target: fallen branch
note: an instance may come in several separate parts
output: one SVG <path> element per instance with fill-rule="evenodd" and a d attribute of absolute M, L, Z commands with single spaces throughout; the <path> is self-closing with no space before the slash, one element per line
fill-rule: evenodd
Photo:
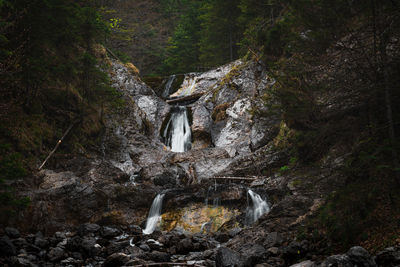
<path fill-rule="evenodd" d="M 187 101 L 194 100 L 200 98 L 203 94 L 204 96 L 204 92 L 200 93 L 198 93 L 186 96 L 175 98 L 169 99 L 165 101 L 170 104 L 182 102 Z"/>
<path fill-rule="evenodd" d="M 108 48 L 104 46 L 107 52 L 111 55 L 117 60 L 121 62 L 122 62 L 119 57 L 118 57 Z"/>
<path fill-rule="evenodd" d="M 250 181 L 254 181 L 260 178 L 264 178 L 262 177 L 256 177 L 258 176 L 250 177 L 233 177 L 227 176 L 224 176 L 220 177 L 213 177 L 210 179 L 217 179 L 234 180 L 241 180 Z"/>
<path fill-rule="evenodd" d="M 68 128 L 62 137 L 58 141 L 55 147 L 54 148 L 47 157 L 44 161 L 40 166 L 38 169 L 39 170 L 41 170 L 47 161 L 48 161 L 58 148 L 59 146 L 75 124 L 77 122 L 73 122 Z"/>

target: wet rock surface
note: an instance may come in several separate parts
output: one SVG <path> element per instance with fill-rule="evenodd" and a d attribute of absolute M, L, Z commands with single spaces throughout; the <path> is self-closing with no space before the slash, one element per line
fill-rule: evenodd
<path fill-rule="evenodd" d="M 119 89 L 128 105 L 117 112 L 104 114 L 104 128 L 101 147 L 89 154 L 67 159 L 55 159 L 48 169 L 42 170 L 35 178 L 36 183 L 25 195 L 32 199 L 32 206 L 24 216 L 24 226 L 18 229 L 5 228 L 0 239 L 0 264 L 11 266 L 130 266 L 166 262 L 184 263 L 201 266 L 397 266 L 400 261 L 400 248 L 392 247 L 379 252 L 375 259 L 362 247 L 353 247 L 347 253 L 328 257 L 307 242 L 294 239 L 294 229 L 323 204 L 323 198 L 345 184 L 345 179 L 339 170 L 343 167 L 347 154 L 334 147 L 321 163 L 310 166 L 293 166 L 290 173 L 278 171 L 289 164 L 289 152 L 275 146 L 277 136 L 282 128 L 281 115 L 268 108 L 275 102 L 268 94 L 274 83 L 254 62 L 245 63 L 238 61 L 205 73 L 188 75 L 183 88 L 204 94 L 195 102 L 190 104 L 193 139 L 192 150 L 182 153 L 172 153 L 161 141 L 160 134 L 162 123 L 168 115 L 171 107 L 121 64 L 114 61 L 112 79 L 115 87 Z M 162 191 L 165 195 L 163 213 L 199 219 L 204 209 L 208 217 L 201 232 L 197 224 L 194 232 L 187 232 L 184 224 L 178 225 L 176 218 L 171 218 L 171 232 L 154 231 L 150 236 L 141 234 L 153 198 Z M 246 225 L 246 209 L 249 205 L 247 191 L 250 187 L 262 195 L 271 205 L 269 213 L 263 215 L 251 226 Z M 216 227 L 217 216 L 212 212 L 232 216 Z M 235 214 L 223 213 L 227 209 Z M 41 231 L 34 235 L 25 233 Z"/>
<path fill-rule="evenodd" d="M 43 236 L 39 233 L 35 235 L 23 235 L 18 238 L 11 238 L 6 235 L 1 237 L 1 250 L 0 265 L 5 266 L 127 266 L 152 264 L 159 267 L 163 263 L 173 263 L 203 266 L 273 266 L 310 267 L 347 266 L 351 267 L 360 266 L 398 266 L 400 247 L 391 247 L 377 253 L 377 257 L 372 257 L 363 247 L 351 247 L 346 254 L 334 255 L 316 260 L 315 254 L 302 254 L 308 249 L 307 244 L 285 239 L 283 243 L 277 233 L 271 233 L 270 240 L 275 239 L 276 242 L 267 242 L 263 245 L 253 242 L 244 243 L 238 250 L 229 247 L 225 242 L 221 243 L 215 239 L 216 235 L 195 234 L 176 231 L 168 232 L 160 232 L 154 235 L 144 235 L 137 230 L 141 228 L 135 224 L 128 227 L 106 226 L 83 224 L 69 232 L 59 232 L 50 236 Z M 45 240 L 44 246 L 40 248 L 35 246 L 35 242 L 39 239 Z M 84 232 L 80 230 L 89 228 L 97 230 Z M 119 235 L 115 236 L 118 231 Z"/>

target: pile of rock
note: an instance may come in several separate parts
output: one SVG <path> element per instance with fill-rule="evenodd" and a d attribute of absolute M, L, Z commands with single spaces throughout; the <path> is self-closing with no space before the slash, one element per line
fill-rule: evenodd
<path fill-rule="evenodd" d="M 143 235 L 140 227 L 135 225 L 119 227 L 111 226 L 103 226 L 88 223 L 80 225 L 74 232 L 57 232 L 49 237 L 44 237 L 42 233 L 30 234 L 22 237 L 17 229 L 9 227 L 4 229 L 4 234 L 0 239 L 0 266 L 114 266 L 145 266 L 151 264 L 155 266 L 163 266 L 175 264 L 190 266 L 221 266 L 226 267 L 235 266 L 239 267 L 252 266 L 264 267 L 277 266 L 306 267 L 321 267 L 336 266 L 351 267 L 355 266 L 374 267 L 400 266 L 400 247 L 390 247 L 380 252 L 375 256 L 371 256 L 363 247 L 353 247 L 345 254 L 331 256 L 322 261 L 318 261 L 316 256 L 305 241 L 301 242 L 293 241 L 288 244 L 282 240 L 278 233 L 271 233 L 270 243 L 260 244 L 253 242 L 244 243 L 239 249 L 234 250 L 228 247 L 230 238 L 241 233 L 233 230 L 229 233 L 217 233 L 211 236 L 198 233 L 192 234 L 175 231 L 169 232 L 156 231 L 150 235 Z M 310 259 L 293 265 L 289 264 L 302 259 Z"/>
<path fill-rule="evenodd" d="M 320 265 L 314 262 L 309 260 L 290 266 L 293 267 L 325 267 L 336 266 L 351 267 L 355 266 L 370 267 L 376 267 L 380 266 L 385 267 L 390 267 L 399 266 L 400 262 L 400 247 L 391 247 L 387 248 L 380 252 L 375 256 L 371 256 L 368 251 L 363 248 L 359 246 L 351 247 L 345 254 L 334 255 L 329 257 L 324 261 Z"/>
<path fill-rule="evenodd" d="M 4 231 L 4 235 L 0 240 L 0 265 L 5 266 L 130 266 L 162 262 L 175 262 L 191 264 L 199 264 L 203 266 L 215 266 L 216 248 L 221 244 L 214 239 L 201 234 L 185 234 L 177 232 L 163 233 L 157 231 L 150 235 L 142 235 L 142 230 L 139 226 L 133 225 L 126 227 L 102 226 L 95 224 L 82 224 L 73 232 L 56 232 L 52 237 L 44 237 L 40 232 L 22 237 L 17 229 L 8 227 Z"/>

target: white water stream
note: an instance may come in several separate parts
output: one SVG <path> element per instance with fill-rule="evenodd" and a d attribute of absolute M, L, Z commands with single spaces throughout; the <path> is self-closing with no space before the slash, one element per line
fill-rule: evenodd
<path fill-rule="evenodd" d="M 167 124 L 163 134 L 164 139 L 167 146 L 169 146 L 172 152 L 184 152 L 190 150 L 191 146 L 191 131 L 187 114 L 187 109 L 183 106 L 179 106 L 171 115 L 171 117 Z"/>
<path fill-rule="evenodd" d="M 257 221 L 259 217 L 265 213 L 267 213 L 271 210 L 267 202 L 261 198 L 262 197 L 258 194 L 249 189 L 248 194 L 251 198 L 252 204 L 253 205 L 248 207 L 246 215 L 246 220 L 247 220 L 249 224 L 251 224 Z"/>
<path fill-rule="evenodd" d="M 168 80 L 164 88 L 164 93 L 163 91 L 162 97 L 167 98 L 170 94 L 170 92 L 172 85 L 176 78 L 176 75 L 171 75 L 168 79 Z"/>
<path fill-rule="evenodd" d="M 150 209 L 148 217 L 146 222 L 146 226 L 144 230 L 143 229 L 143 233 L 147 235 L 153 233 L 156 228 L 161 220 L 161 214 L 162 202 L 165 195 L 166 194 L 158 194 L 153 201 L 152 205 Z"/>

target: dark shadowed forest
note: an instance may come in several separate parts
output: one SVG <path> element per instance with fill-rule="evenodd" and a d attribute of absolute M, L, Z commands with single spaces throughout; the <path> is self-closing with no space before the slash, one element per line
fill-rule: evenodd
<path fill-rule="evenodd" d="M 397 0 L 204 0 L 0 0 L 0 236 L 0 264 L 7 266 L 396 266 L 400 263 L 400 4 Z"/>

